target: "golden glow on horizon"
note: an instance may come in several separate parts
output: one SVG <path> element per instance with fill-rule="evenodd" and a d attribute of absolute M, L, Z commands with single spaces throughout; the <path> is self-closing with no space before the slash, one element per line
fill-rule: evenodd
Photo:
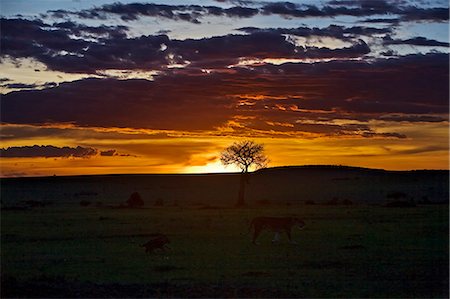
<path fill-rule="evenodd" d="M 395 122 L 382 122 L 378 121 L 369 123 L 378 132 L 394 131 L 409 136 L 405 138 L 365 138 L 358 136 L 319 137 L 313 135 L 309 138 L 277 134 L 278 138 L 257 136 L 262 132 L 255 131 L 255 137 L 235 137 L 229 135 L 234 133 L 233 129 L 218 131 L 226 136 L 215 136 L 210 132 L 198 133 L 180 132 L 167 132 L 150 130 L 86 128 L 79 128 L 69 125 L 41 128 L 31 126 L 5 125 L 2 131 L 2 147 L 42 145 L 91 147 L 98 150 L 98 154 L 88 158 L 0 158 L 0 171 L 2 177 L 13 176 L 33 176 L 64 175 L 130 173 L 202 173 L 235 172 L 240 170 L 230 167 L 224 167 L 219 160 L 220 152 L 233 142 L 245 138 L 265 145 L 266 153 L 270 160 L 269 167 L 292 165 L 345 165 L 394 170 L 427 169 L 449 169 L 448 136 L 448 122 L 415 124 Z M 30 135 L 26 138 L 20 137 L 20 129 L 25 129 L 27 133 L 36 130 L 57 129 L 62 134 L 56 134 L 52 130 L 47 137 Z M 100 151 L 114 150 L 116 150 L 116 156 L 100 156 Z M 17 134 L 16 139 L 9 136 Z"/>
<path fill-rule="evenodd" d="M 239 172 L 241 171 L 237 168 L 232 166 L 228 166 L 226 168 L 218 159 L 217 161 L 211 162 L 205 165 L 192 166 L 188 166 L 181 172 L 186 173 L 226 173 L 235 172 Z"/>
<path fill-rule="evenodd" d="M 448 153 L 445 149 L 441 150 L 419 153 L 414 153 L 415 148 L 375 145 L 360 145 L 352 144 L 352 140 L 347 144 L 342 140 L 333 139 L 321 140 L 268 140 L 257 140 L 265 143 L 267 156 L 271 159 L 268 167 L 292 165 L 308 165 L 312 164 L 331 165 L 345 165 L 394 170 L 427 169 L 448 169 Z M 90 158 L 1 158 L 1 176 L 30 176 L 63 175 L 98 174 L 119 173 L 203 173 L 236 172 L 240 170 L 221 165 L 219 160 L 209 161 L 201 158 L 191 159 L 188 165 L 176 156 L 176 152 L 160 157 L 140 156 L 134 157 L 120 156 L 106 157 L 98 155 Z M 218 155 L 219 152 L 207 153 Z"/>

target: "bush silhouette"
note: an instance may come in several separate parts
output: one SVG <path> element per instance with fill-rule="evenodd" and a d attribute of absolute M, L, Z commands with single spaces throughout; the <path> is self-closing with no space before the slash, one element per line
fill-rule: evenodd
<path fill-rule="evenodd" d="M 403 198 L 406 198 L 407 196 L 407 194 L 403 192 L 397 191 L 396 192 L 392 192 L 386 195 L 386 198 L 390 199 L 399 200 Z"/>
<path fill-rule="evenodd" d="M 414 207 L 417 205 L 412 201 L 402 201 L 398 200 L 400 201 L 393 201 L 389 202 L 384 205 L 386 207 L 400 207 L 398 208 L 405 207 Z"/>
<path fill-rule="evenodd" d="M 139 193 L 137 192 L 135 192 L 131 194 L 129 198 L 126 202 L 127 206 L 130 207 L 140 207 L 144 206 L 144 202 Z"/>
<path fill-rule="evenodd" d="M 342 202 L 343 205 L 352 205 L 353 203 L 351 200 L 347 199 L 343 199 Z"/>
<path fill-rule="evenodd" d="M 161 198 L 159 198 L 155 200 L 154 206 L 164 206 L 164 200 Z"/>
<path fill-rule="evenodd" d="M 82 200 L 79 202 L 80 206 L 86 207 L 90 205 L 91 203 L 90 201 L 86 200 Z"/>
<path fill-rule="evenodd" d="M 339 202 L 339 198 L 337 197 L 333 197 L 333 198 L 325 203 L 327 205 L 337 205 Z"/>

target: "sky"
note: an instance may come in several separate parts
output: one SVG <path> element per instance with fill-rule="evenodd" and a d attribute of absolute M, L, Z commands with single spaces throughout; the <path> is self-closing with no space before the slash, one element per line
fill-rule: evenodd
<path fill-rule="evenodd" d="M 1 24 L 0 79 L 0 177 L 130 173 L 203 173 L 238 171 L 220 164 L 220 153 L 233 142 L 250 139 L 263 144 L 271 166 L 308 165 L 341 165 L 398 170 L 449 168 L 449 2 L 439 0 L 394 0 L 257 1 L 249 0 L 172 1 L 42 0 L 2 0 L 0 4 Z"/>

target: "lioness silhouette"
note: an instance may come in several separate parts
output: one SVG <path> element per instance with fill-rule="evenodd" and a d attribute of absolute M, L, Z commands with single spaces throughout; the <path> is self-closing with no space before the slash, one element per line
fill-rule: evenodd
<path fill-rule="evenodd" d="M 305 222 L 297 217 L 256 217 L 251 221 L 250 226 L 250 231 L 253 227 L 254 231 L 252 243 L 257 245 L 256 240 L 261 232 L 264 230 L 269 230 L 275 232 L 275 235 L 273 241 L 274 243 L 279 241 L 279 233 L 286 232 L 290 243 L 295 244 L 295 243 L 291 238 L 291 229 L 295 226 L 301 229 L 305 226 Z"/>

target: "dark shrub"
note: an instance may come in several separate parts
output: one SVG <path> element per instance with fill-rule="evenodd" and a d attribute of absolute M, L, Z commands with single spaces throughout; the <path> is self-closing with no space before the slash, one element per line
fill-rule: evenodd
<path fill-rule="evenodd" d="M 90 201 L 86 200 L 82 200 L 79 202 L 80 206 L 86 207 L 90 205 L 91 203 Z"/>
<path fill-rule="evenodd" d="M 417 203 L 421 204 L 432 204 L 432 203 L 427 196 L 422 196 L 421 200 Z"/>
<path fill-rule="evenodd" d="M 161 198 L 159 198 L 155 200 L 154 206 L 164 206 L 164 200 Z"/>
<path fill-rule="evenodd" d="M 306 200 L 304 203 L 307 205 L 315 205 L 315 202 L 312 200 Z"/>
<path fill-rule="evenodd" d="M 259 205 L 270 205 L 271 203 L 271 201 L 267 199 L 259 199 L 261 200 L 256 200 L 256 204 Z"/>
<path fill-rule="evenodd" d="M 98 194 L 97 192 L 91 191 L 79 191 L 81 192 L 74 193 L 75 198 L 76 197 L 85 196 L 97 196 Z"/>
<path fill-rule="evenodd" d="M 417 205 L 412 201 L 407 201 L 401 200 L 403 201 L 392 201 L 385 204 L 385 207 L 414 207 Z"/>
<path fill-rule="evenodd" d="M 144 202 L 139 193 L 137 192 L 135 192 L 131 194 L 129 198 L 126 202 L 127 206 L 130 207 L 140 207 L 144 206 Z"/>
<path fill-rule="evenodd" d="M 352 201 L 348 199 L 345 199 L 340 202 L 344 205 L 351 205 L 354 203 Z"/>
<path fill-rule="evenodd" d="M 29 210 L 30 208 L 31 207 L 20 206 L 16 206 L 12 205 L 14 206 L 3 206 L 2 205 L 1 210 L 5 210 L 5 211 L 7 210 L 16 211 Z"/>
<path fill-rule="evenodd" d="M 332 199 L 325 203 L 328 205 L 337 205 L 339 203 L 339 199 L 337 197 L 333 197 Z"/>
<path fill-rule="evenodd" d="M 168 272 L 180 270 L 184 270 L 185 268 L 178 267 L 170 265 L 161 265 L 159 266 L 155 266 L 153 269 L 154 271 L 159 272 Z"/>
<path fill-rule="evenodd" d="M 348 249 L 352 250 L 357 249 L 364 249 L 366 248 L 362 245 L 359 244 L 355 245 L 349 245 L 340 247 L 340 249 Z"/>
<path fill-rule="evenodd" d="M 404 198 L 408 197 L 407 196 L 407 194 L 403 192 L 398 192 L 398 191 L 396 192 L 392 192 L 387 194 L 386 197 L 389 199 L 393 199 L 398 200 Z"/>
<path fill-rule="evenodd" d="M 53 204 L 53 202 L 49 200 L 37 201 L 39 200 L 27 200 L 22 202 L 24 203 L 30 207 L 34 208 L 37 207 L 45 207 L 49 205 Z"/>
<path fill-rule="evenodd" d="M 200 210 L 217 210 L 221 209 L 221 207 L 213 205 L 206 204 L 198 208 Z"/>

